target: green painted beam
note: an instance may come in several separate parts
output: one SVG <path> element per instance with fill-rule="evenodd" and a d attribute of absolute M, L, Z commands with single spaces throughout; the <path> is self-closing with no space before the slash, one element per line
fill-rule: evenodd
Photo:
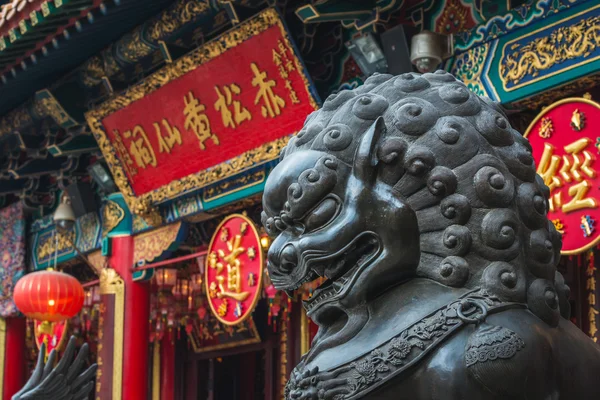
<path fill-rule="evenodd" d="M 296 15 L 305 23 L 315 23 L 348 20 L 354 20 L 366 18 L 372 15 L 377 5 L 375 0 L 362 0 L 358 1 L 340 0 L 330 0 L 319 3 L 305 5 L 296 9 Z"/>
<path fill-rule="evenodd" d="M 70 155 L 85 153 L 98 149 L 97 143 L 92 135 L 77 135 L 66 140 L 61 143 L 48 146 L 48 150 L 53 156 Z"/>

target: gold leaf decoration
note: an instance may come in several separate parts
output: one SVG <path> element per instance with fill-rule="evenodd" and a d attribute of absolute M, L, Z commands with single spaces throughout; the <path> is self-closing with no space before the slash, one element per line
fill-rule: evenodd
<path fill-rule="evenodd" d="M 119 223 L 123 220 L 125 216 L 125 212 L 118 203 L 109 200 L 105 205 L 103 212 L 103 236 L 105 236 L 118 226 Z"/>

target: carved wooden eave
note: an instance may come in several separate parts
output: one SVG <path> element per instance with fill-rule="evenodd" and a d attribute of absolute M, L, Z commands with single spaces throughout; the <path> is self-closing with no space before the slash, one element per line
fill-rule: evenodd
<path fill-rule="evenodd" d="M 36 135 L 33 128 L 5 137 L 0 148 L 0 198 L 14 198 L 20 198 L 29 209 L 36 208 L 40 211 L 55 204 L 57 191 L 60 185 L 67 185 L 87 174 L 86 169 L 96 149 L 95 143 L 91 137 L 76 130 L 67 131 L 55 129 L 44 129 L 38 129 Z"/>
<path fill-rule="evenodd" d="M 144 2 L 137 5 L 153 16 L 148 20 L 136 16 L 127 21 L 143 23 L 127 33 L 131 26 L 119 19 L 119 29 L 125 29 L 122 36 L 113 39 L 110 35 L 87 35 L 93 26 L 94 31 L 114 31 L 114 26 L 111 22 L 116 16 L 134 12 L 135 3 L 125 9 L 117 8 L 119 1 L 103 3 L 89 0 L 94 5 L 87 13 L 81 12 L 74 26 L 63 21 L 59 28 L 63 33 L 57 36 L 48 33 L 34 43 L 36 50 L 10 53 L 11 58 L 0 49 L 0 90 L 7 94 L 12 81 L 25 78 L 30 72 L 42 69 L 42 65 L 50 56 L 63 61 L 71 56 L 64 53 L 76 52 L 78 57 L 85 56 L 82 67 L 66 79 L 57 83 L 48 82 L 48 89 L 37 92 L 33 98 L 15 108 L 20 102 L 12 101 L 8 95 L 0 99 L 0 116 L 8 109 L 13 109 L 0 118 L 0 135 L 21 130 L 47 117 L 53 118 L 57 124 L 66 129 L 82 122 L 84 109 L 80 107 L 91 97 L 106 96 L 106 91 L 96 87 L 107 77 L 116 91 L 121 89 L 119 81 L 124 80 L 127 85 L 140 78 L 141 61 L 150 59 L 152 65 L 164 62 L 160 56 L 156 61 L 160 41 L 170 44 L 181 38 L 184 33 L 194 32 L 205 39 L 232 25 L 223 6 L 227 3 L 234 7 L 239 4 L 251 8 L 264 7 L 264 1 L 235 0 L 230 2 L 215 2 L 192 0 L 178 0 L 155 16 L 149 13 L 154 9 L 160 10 L 170 2 L 166 0 L 149 5 Z M 33 25 L 27 32 L 32 35 L 52 18 L 44 17 L 42 10 L 22 16 L 25 26 Z M 69 5 L 82 2 L 56 0 L 44 2 L 50 13 L 58 13 L 69 9 Z M 2 63 L 12 59 L 19 62 L 3 72 Z M 29 83 L 17 86 L 18 95 L 28 92 Z M 109 45 L 104 51 L 97 53 L 93 49 Z M 65 66 L 54 62 L 51 67 L 59 66 L 63 71 Z M 52 69 L 46 68 L 44 75 L 50 75 Z M 52 20 L 52 27 L 61 20 Z M 61 53 L 65 56 L 57 58 L 55 53 Z M 3 36 L 0 28 L 0 42 Z"/>
<path fill-rule="evenodd" d="M 53 121 L 55 126 L 67 129 L 78 125 L 82 120 L 83 109 L 76 105 L 68 107 L 65 101 L 61 103 L 48 88 L 37 92 L 32 99 L 9 112 L 0 118 L 0 137 L 11 133 L 24 134 L 36 125 L 46 120 Z M 70 91 L 64 97 L 72 96 L 74 92 Z M 83 96 L 80 100 L 83 102 Z"/>
<path fill-rule="evenodd" d="M 82 84 L 87 87 L 92 87 L 100 84 L 103 77 L 111 78 L 122 72 L 125 67 L 134 65 L 143 59 L 148 57 L 159 50 L 159 41 L 169 43 L 180 37 L 182 33 L 198 26 L 207 33 L 213 23 L 209 23 L 220 10 L 214 3 L 206 1 L 188 0 L 179 0 L 163 11 L 157 16 L 144 23 L 123 36 L 99 54 L 92 57 L 79 69 L 79 78 Z M 229 23 L 228 19 L 224 18 L 221 23 Z"/>
<path fill-rule="evenodd" d="M 0 196 L 11 194 L 18 194 L 30 188 L 34 183 L 31 179 L 9 179 L 7 180 L 1 180 L 0 187 Z"/>
<path fill-rule="evenodd" d="M 39 44 L 49 44 L 55 36 L 59 34 L 59 30 L 77 24 L 73 17 L 84 16 L 94 8 L 100 6 L 101 2 L 93 0 L 57 0 L 53 1 L 41 0 L 14 0 L 10 3 L 4 4 L 0 13 L 0 69 L 5 73 L 24 56 Z"/>
<path fill-rule="evenodd" d="M 167 0 L 158 0 L 150 2 L 139 0 L 129 0 L 125 2 L 118 0 L 55 0 L 42 2 L 42 7 L 37 14 L 31 15 L 16 29 L 12 29 L 13 41 L 8 37 L 3 37 L 0 46 L 0 89 L 3 93 L 0 103 L 0 114 L 3 114 L 24 102 L 35 92 L 53 84 L 57 76 L 73 70 L 110 43 L 114 41 L 134 27 L 159 12 L 171 2 Z M 62 14 L 55 14 L 61 23 L 48 32 L 39 32 L 38 28 L 46 23 L 46 19 L 55 16 L 54 12 Z M 68 21 L 60 20 L 68 15 Z"/>

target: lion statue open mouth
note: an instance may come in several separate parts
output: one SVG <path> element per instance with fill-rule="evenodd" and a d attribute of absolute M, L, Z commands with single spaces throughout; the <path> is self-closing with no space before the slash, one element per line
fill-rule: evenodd
<path fill-rule="evenodd" d="M 290 292 L 320 276 L 328 278 L 305 304 L 308 315 L 320 327 L 311 347 L 290 378 L 285 396 L 290 399 L 493 399 L 590 399 L 600 372 L 600 349 L 568 321 L 570 292 L 556 268 L 560 256 L 561 238 L 547 218 L 548 190 L 536 172 L 529 142 L 511 127 L 501 108 L 490 100 L 476 96 L 450 74 L 440 71 L 431 74 L 373 75 L 360 88 L 330 96 L 321 109 L 308 117 L 304 127 L 282 152 L 280 164 L 272 171 L 265 186 L 263 224 L 274 240 L 268 254 L 268 271 L 276 288 Z"/>

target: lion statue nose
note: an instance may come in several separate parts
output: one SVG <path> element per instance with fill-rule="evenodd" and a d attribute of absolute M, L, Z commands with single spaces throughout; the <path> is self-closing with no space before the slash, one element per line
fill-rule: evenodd
<path fill-rule="evenodd" d="M 298 258 L 296 250 L 292 245 L 288 244 L 284 248 L 281 252 L 280 259 L 281 257 L 281 266 L 282 272 L 287 273 L 291 273 L 296 267 L 298 263 Z"/>
<path fill-rule="evenodd" d="M 293 245 L 287 244 L 282 250 L 278 252 L 274 251 L 269 251 L 268 258 L 269 263 L 271 268 L 276 269 L 279 274 L 286 275 L 291 273 L 295 269 L 298 264 L 298 257 L 297 252 Z"/>

